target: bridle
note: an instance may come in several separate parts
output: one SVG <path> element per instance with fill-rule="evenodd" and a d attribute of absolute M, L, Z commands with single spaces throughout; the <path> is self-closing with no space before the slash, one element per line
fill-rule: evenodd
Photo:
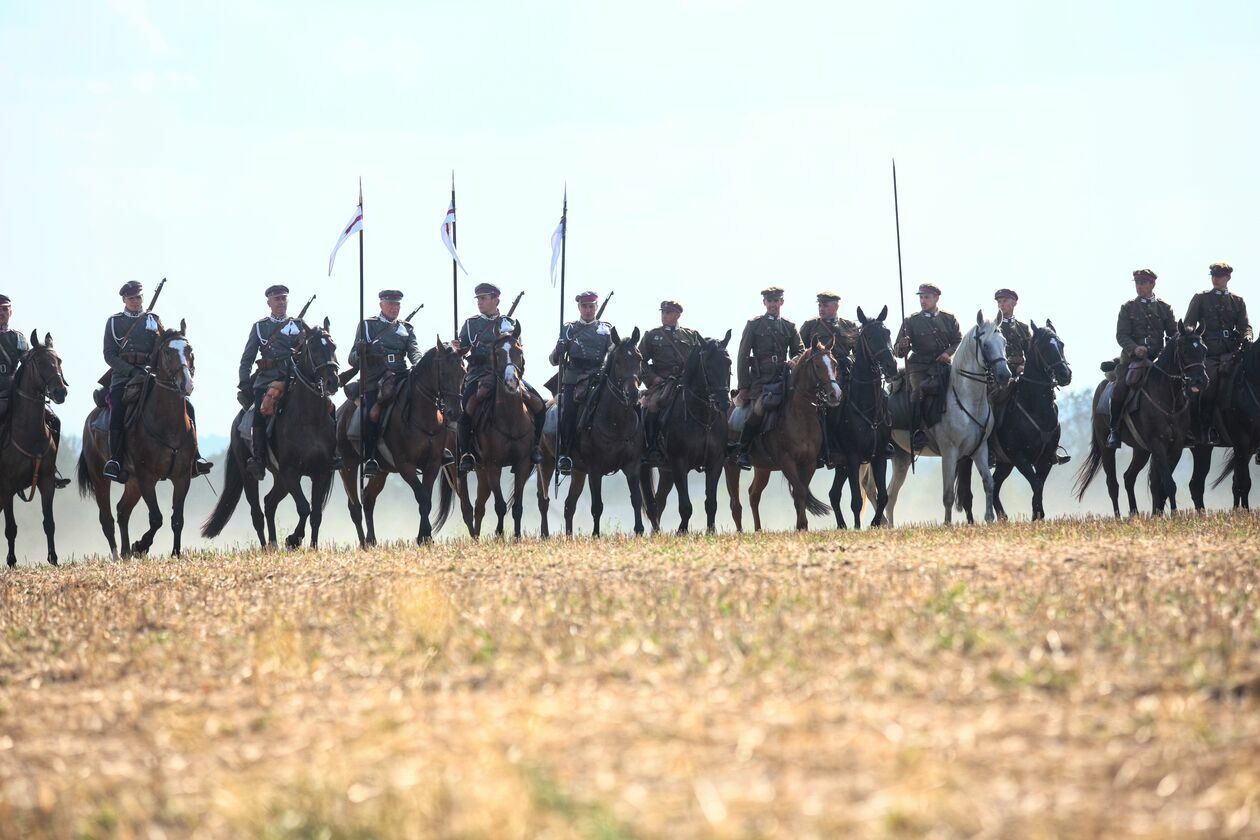
<path fill-rule="evenodd" d="M 304 339 L 299 353 L 310 373 L 304 373 L 302 364 L 294 365 L 295 378 L 307 389 L 318 396 L 323 397 L 329 396 L 321 371 L 331 368 L 334 377 L 340 368 L 335 355 L 336 347 L 325 331 L 320 330 L 316 335 L 319 344 L 327 349 L 323 362 L 316 364 L 312 350 L 315 343 L 309 336 Z"/>
<path fill-rule="evenodd" d="M 1044 349 L 1040 343 L 1034 340 L 1031 347 L 1031 355 L 1041 369 L 1047 372 L 1047 379 L 1043 381 L 1029 376 L 1027 369 L 1020 377 L 1020 380 L 1035 385 L 1055 388 L 1062 387 L 1059 381 L 1061 371 L 1063 379 L 1070 376 L 1071 368 L 1060 347 L 1056 334 L 1047 328 L 1039 331 L 1049 336 L 1048 342 L 1055 350 L 1056 359 L 1048 363 L 1043 355 Z"/>
<path fill-rule="evenodd" d="M 632 374 L 619 380 L 614 375 L 618 354 L 624 354 L 633 358 L 637 356 L 640 369 L 642 365 L 642 358 L 637 348 L 629 340 L 610 349 L 603 369 L 604 389 L 619 403 L 624 406 L 637 406 L 640 399 L 637 377 Z"/>
<path fill-rule="evenodd" d="M 996 381 L 994 370 L 998 363 L 1006 361 L 1002 355 L 991 359 L 984 354 L 985 346 L 981 336 L 986 332 L 978 328 L 972 334 L 975 347 L 975 354 L 976 360 L 982 367 L 982 371 L 972 371 L 959 367 L 954 370 L 958 375 L 971 381 L 983 383 L 991 387 Z"/>
<path fill-rule="evenodd" d="M 821 359 L 824 367 L 827 371 L 825 381 L 823 376 L 814 371 L 814 392 L 811 405 L 819 409 L 825 409 L 828 405 L 828 397 L 838 392 L 842 395 L 843 391 L 836 377 L 835 371 L 838 367 L 838 363 L 832 357 L 832 363 L 829 367 L 826 363 L 826 358 L 830 356 L 830 349 L 824 348 L 811 347 L 798 360 L 797 365 L 810 363 L 810 368 L 814 367 L 813 362 L 815 358 Z"/>
<path fill-rule="evenodd" d="M 19 397 L 35 402 L 46 403 L 51 397 L 51 391 L 58 387 L 65 387 L 69 384 L 65 380 L 61 366 L 61 361 L 56 352 L 46 347 L 31 348 L 26 359 L 22 361 L 15 376 L 15 391 Z M 48 380 L 31 359 L 35 352 L 45 351 L 52 361 L 54 370 L 56 374 L 56 381 Z M 30 393 L 24 390 L 25 380 L 25 372 L 28 367 L 33 368 L 40 377 L 42 387 L 37 391 Z"/>
<path fill-rule="evenodd" d="M 149 375 L 155 385 L 161 389 L 180 393 L 185 396 L 191 392 L 191 386 L 195 377 L 195 363 L 190 361 L 191 351 L 191 346 L 182 334 L 173 334 L 170 338 L 165 338 L 155 347 L 152 355 Z M 163 377 L 158 374 L 159 362 L 166 351 L 174 352 L 179 360 L 179 370 L 170 374 L 169 379 Z M 171 346 L 176 341 L 184 341 L 184 353 Z M 178 378 L 186 375 L 189 386 L 187 392 Z"/>
<path fill-rule="evenodd" d="M 864 351 L 869 371 L 874 374 L 871 379 L 865 379 L 858 375 L 860 368 L 855 364 L 850 373 L 850 377 L 856 384 L 881 386 L 885 380 L 883 368 L 881 364 L 881 357 L 887 355 L 892 367 L 895 368 L 890 345 L 883 347 L 878 352 L 872 351 L 864 325 L 858 329 L 858 343 Z"/>

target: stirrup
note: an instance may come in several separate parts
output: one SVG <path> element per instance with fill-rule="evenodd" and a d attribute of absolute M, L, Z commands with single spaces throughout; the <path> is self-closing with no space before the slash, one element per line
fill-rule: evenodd
<path fill-rule="evenodd" d="M 454 454 L 449 448 L 444 448 L 442 458 L 442 466 L 448 466 L 455 463 L 456 461 Z"/>
<path fill-rule="evenodd" d="M 465 452 L 461 457 L 459 461 L 459 465 L 458 469 L 461 474 L 466 474 L 476 469 L 476 459 L 472 452 Z"/>
<path fill-rule="evenodd" d="M 750 453 L 746 450 L 742 450 L 739 454 L 737 459 L 737 463 L 741 470 L 752 470 L 752 465 Z"/>
<path fill-rule="evenodd" d="M 247 461 L 246 466 L 247 473 L 255 480 L 260 481 L 265 477 L 265 465 L 255 457 L 251 456 Z"/>
<path fill-rule="evenodd" d="M 566 454 L 559 457 L 557 461 L 556 468 L 561 475 L 571 475 L 573 468 L 573 462 L 571 457 Z"/>
<path fill-rule="evenodd" d="M 198 457 L 195 461 L 193 467 L 193 472 L 196 477 L 207 475 L 212 471 L 214 464 L 206 459 Z"/>
<path fill-rule="evenodd" d="M 1119 431 L 1115 429 L 1111 429 L 1108 433 L 1105 443 L 1106 448 L 1113 449 L 1119 448 L 1121 444 Z"/>
<path fill-rule="evenodd" d="M 375 458 L 368 458 L 363 464 L 363 475 L 370 478 L 376 476 L 380 471 L 380 466 L 378 462 Z"/>
<path fill-rule="evenodd" d="M 60 476 L 60 474 L 56 474 L 55 479 L 55 489 L 64 489 L 71 484 L 71 479 Z"/>
<path fill-rule="evenodd" d="M 537 444 L 531 449 L 531 463 L 535 465 L 539 465 L 543 463 L 544 458 L 541 449 Z"/>
<path fill-rule="evenodd" d="M 119 483 L 126 483 L 128 479 L 127 473 L 119 461 L 111 458 L 107 460 L 103 468 L 103 475 L 112 480 Z"/>
<path fill-rule="evenodd" d="M 335 453 L 331 461 L 331 469 L 338 472 L 344 469 L 344 462 L 342 456 Z"/>

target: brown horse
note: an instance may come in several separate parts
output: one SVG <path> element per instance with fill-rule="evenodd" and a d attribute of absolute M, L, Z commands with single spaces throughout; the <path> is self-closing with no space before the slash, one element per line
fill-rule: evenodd
<path fill-rule="evenodd" d="M 538 399 L 524 382 L 524 358 L 518 326 L 511 332 L 497 332 L 493 342 L 492 373 L 483 396 L 481 391 L 470 400 L 468 410 L 475 425 L 477 496 L 475 505 L 469 503 L 466 475 L 460 477 L 460 498 L 463 517 L 471 536 L 479 538 L 489 496 L 494 493 L 497 521 L 495 537 L 504 537 L 507 506 L 501 486 L 503 468 L 510 468 L 514 479 L 511 501 L 515 538 L 521 538 L 525 483 L 533 469 L 532 454 L 535 430 L 530 401 Z"/>
<path fill-rule="evenodd" d="M 337 411 L 337 440 L 344 464 L 341 475 L 350 514 L 355 525 L 361 548 L 376 544 L 374 521 L 375 503 L 391 472 L 397 472 L 411 489 L 419 510 L 420 522 L 416 544 L 427 544 L 446 521 L 452 505 L 452 470 L 443 467 L 444 451 L 454 449 L 454 434 L 448 423 L 448 414 L 457 415 L 464 373 L 463 352 L 439 339 L 400 380 L 390 422 L 381 429 L 378 450 L 382 455 L 380 472 L 368 480 L 360 503 L 358 478 L 362 456 L 348 438 L 349 424 L 358 405 L 357 400 L 347 400 Z M 440 483 L 440 499 L 437 520 L 430 521 L 434 483 Z M 362 524 L 366 512 L 366 534 Z"/>
<path fill-rule="evenodd" d="M 163 330 L 150 357 L 147 376 L 143 379 L 133 420 L 127 431 L 127 454 L 129 478 L 117 506 L 118 526 L 124 556 L 147 553 L 162 519 L 155 488 L 159 481 L 170 480 L 173 486 L 171 525 L 173 536 L 172 556 L 180 556 L 185 503 L 197 455 L 196 429 L 187 413 L 186 398 L 194 388 L 195 363 L 193 349 L 186 336 L 186 324 L 182 321 L 178 330 Z M 100 523 L 114 557 L 119 556 L 110 509 L 111 480 L 102 475 L 107 449 L 106 433 L 94 430 L 94 419 L 106 409 L 97 407 L 89 414 L 84 426 L 83 447 L 77 466 L 77 481 L 81 497 L 95 492 Z M 129 539 L 129 517 L 139 499 L 144 498 L 149 513 L 149 528 L 134 545 Z M 125 411 L 127 406 L 115 406 L 112 410 Z"/>
<path fill-rule="evenodd" d="M 841 390 L 837 378 L 837 364 L 831 352 L 834 340 L 825 344 L 819 340 L 789 364 L 789 378 L 785 400 L 773 428 L 758 437 L 751 448 L 754 476 L 748 492 L 755 530 L 761 531 L 759 506 L 762 493 L 768 483 L 772 471 L 781 471 L 789 484 L 797 516 L 796 530 L 807 530 L 807 515 L 823 515 L 831 513 L 831 508 L 813 496 L 809 488 L 822 444 L 822 432 L 818 414 L 820 409 L 837 407 L 841 400 Z M 737 529 L 742 531 L 742 509 L 739 497 L 740 467 L 729 460 L 725 467 L 731 513 Z"/>
<path fill-rule="evenodd" d="M 644 450 L 644 434 L 639 407 L 639 391 L 643 360 L 638 348 L 640 332 L 637 327 L 626 340 L 620 339 L 614 327 L 612 334 L 612 345 L 580 411 L 578 435 L 571 450 L 574 466 L 564 508 L 566 535 L 572 535 L 573 518 L 578 500 L 589 475 L 591 490 L 591 510 L 594 536 L 600 536 L 600 518 L 603 510 L 602 477 L 616 472 L 622 472 L 629 488 L 635 524 L 634 534 L 643 534 L 643 499 L 638 473 Z M 541 536 L 548 537 L 549 484 L 555 468 L 555 438 L 552 434 L 544 439 L 546 457 L 538 475 L 537 495 L 541 519 Z"/>
<path fill-rule="evenodd" d="M 662 407 L 664 432 L 666 436 L 665 462 L 660 471 L 660 485 L 653 491 L 651 467 L 642 465 L 640 475 L 644 502 L 654 532 L 659 531 L 661 513 L 672 488 L 677 487 L 680 522 L 677 533 L 687 533 L 693 509 L 687 479 L 691 469 L 705 473 L 705 508 L 708 533 L 714 533 L 717 507 L 717 487 L 727 455 L 727 414 L 732 363 L 726 349 L 732 336 L 729 329 L 722 340 L 705 339 L 690 353 L 670 405 Z"/>
<path fill-rule="evenodd" d="M 4 499 L 5 530 L 8 546 L 7 565 L 11 567 L 17 564 L 15 545 L 17 530 L 13 497 L 24 492 L 23 501 L 30 501 L 37 487 L 40 494 L 44 529 L 48 548 L 47 562 L 57 566 L 53 510 L 58 446 L 46 421 L 46 399 L 62 404 L 67 396 L 67 384 L 62 373 L 60 358 L 53 349 L 52 337 L 46 333 L 44 343 L 40 344 L 36 331 L 31 331 L 30 348 L 21 360 L 13 381 L 13 402 L 0 439 L 0 498 Z"/>
<path fill-rule="evenodd" d="M 334 459 L 337 447 L 335 423 L 329 419 L 330 398 L 339 387 L 336 347 L 329 332 L 329 322 L 326 317 L 322 327 L 304 327 L 295 350 L 294 375 L 288 383 L 281 411 L 274 418 L 268 463 L 274 483 L 265 500 L 266 533 L 264 537 L 264 511 L 259 502 L 260 481 L 250 476 L 244 466 L 251 455 L 251 445 L 241 437 L 240 426 L 244 411 L 238 413 L 232 423 L 223 490 L 216 505 L 201 529 L 202 537 L 211 538 L 220 534 L 232 515 L 243 492 L 249 503 L 252 521 L 262 547 L 277 545 L 275 515 L 279 502 L 287 495 L 293 498 L 300 519 L 297 526 L 284 542 L 291 549 L 302 545 L 308 518 L 311 526 L 311 547 L 316 547 L 324 509 L 331 491 Z M 301 484 L 302 477 L 311 478 L 313 505 L 308 501 Z"/>

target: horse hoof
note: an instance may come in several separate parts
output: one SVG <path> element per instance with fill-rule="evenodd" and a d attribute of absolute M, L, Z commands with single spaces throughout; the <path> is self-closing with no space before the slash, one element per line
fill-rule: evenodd
<path fill-rule="evenodd" d="M 8 567 L 11 568 L 15 567 L 17 563 L 16 557 L 8 557 L 6 561 Z"/>
<path fill-rule="evenodd" d="M 48 557 L 47 561 L 50 565 L 55 567 L 59 565 L 58 563 L 58 559 L 56 555 L 52 555 Z"/>
<path fill-rule="evenodd" d="M 291 549 L 296 549 L 300 547 L 302 542 L 301 538 L 291 535 L 285 539 L 286 548 Z"/>

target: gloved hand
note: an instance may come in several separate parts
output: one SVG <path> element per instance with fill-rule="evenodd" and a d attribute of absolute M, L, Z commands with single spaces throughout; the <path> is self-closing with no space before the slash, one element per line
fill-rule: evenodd
<path fill-rule="evenodd" d="M 237 395 L 236 395 L 238 403 L 245 409 L 247 409 L 253 405 L 253 395 L 249 388 L 238 388 Z"/>

